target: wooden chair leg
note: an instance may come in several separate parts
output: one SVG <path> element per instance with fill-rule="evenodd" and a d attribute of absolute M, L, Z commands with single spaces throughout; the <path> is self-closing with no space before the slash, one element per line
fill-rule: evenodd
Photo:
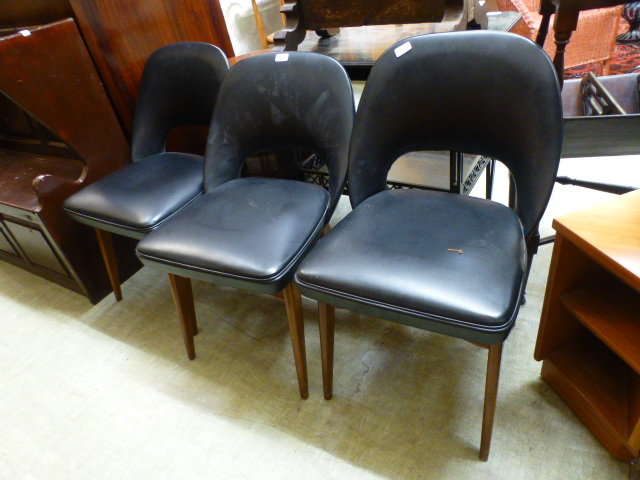
<path fill-rule="evenodd" d="M 300 394 L 301 398 L 308 399 L 308 380 L 307 373 L 306 354 L 302 308 L 301 295 L 294 283 L 290 283 L 283 291 L 284 295 L 291 338 L 299 385 Z"/>
<path fill-rule="evenodd" d="M 484 406 L 481 441 L 480 452 L 479 457 L 481 461 L 487 461 L 489 455 L 496 404 L 499 379 L 502 352 L 503 344 L 489 346 Z"/>
<path fill-rule="evenodd" d="M 102 255 L 116 300 L 119 301 L 122 299 L 121 287 L 117 262 L 113 245 L 113 242 L 111 233 L 97 228 L 94 228 Z"/>
<path fill-rule="evenodd" d="M 318 308 L 321 350 L 324 399 L 328 400 L 332 398 L 333 370 L 334 348 L 335 312 L 335 308 L 331 305 L 322 302 L 318 302 Z"/>
<path fill-rule="evenodd" d="M 183 336 L 189 360 L 193 360 L 196 356 L 195 352 L 194 337 L 197 327 L 194 302 L 191 284 L 191 279 L 172 274 L 168 274 L 175 305 L 179 315 Z"/>

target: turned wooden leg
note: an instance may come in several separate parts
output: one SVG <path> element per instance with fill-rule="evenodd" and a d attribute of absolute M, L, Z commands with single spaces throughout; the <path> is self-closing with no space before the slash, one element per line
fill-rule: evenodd
<path fill-rule="evenodd" d="M 328 400 L 332 398 L 333 370 L 334 346 L 335 314 L 335 308 L 331 305 L 322 302 L 318 302 L 318 308 L 321 351 L 324 398 Z"/>
<path fill-rule="evenodd" d="M 480 452 L 479 456 L 481 461 L 487 461 L 489 454 L 496 404 L 501 360 L 503 344 L 489 346 L 488 360 L 485 391 L 484 411 L 483 416 L 482 430 Z"/>
<path fill-rule="evenodd" d="M 94 227 L 98 242 L 103 258 L 114 294 L 117 301 L 122 299 L 121 287 L 120 283 L 119 274 L 111 233 Z"/>
<path fill-rule="evenodd" d="M 553 59 L 553 63 L 558 77 L 560 87 L 562 88 L 564 80 L 564 60 L 566 48 L 570 40 L 573 31 L 556 31 L 554 40 L 556 45 L 556 52 Z"/>
<path fill-rule="evenodd" d="M 536 38 L 536 42 L 539 46 L 544 47 L 550 23 L 550 18 L 555 12 L 555 8 L 551 2 L 547 2 L 543 1 L 541 4 L 540 14 L 542 15 L 541 21 Z"/>
<path fill-rule="evenodd" d="M 301 398 L 308 399 L 308 384 L 305 343 L 304 330 L 304 325 L 302 311 L 301 295 L 294 283 L 290 283 L 283 291 L 284 295 L 291 338 Z"/>
<path fill-rule="evenodd" d="M 190 279 L 176 275 L 168 274 L 175 305 L 179 315 L 182 332 L 189 360 L 195 359 L 195 352 L 194 337 L 197 327 L 194 302 Z"/>

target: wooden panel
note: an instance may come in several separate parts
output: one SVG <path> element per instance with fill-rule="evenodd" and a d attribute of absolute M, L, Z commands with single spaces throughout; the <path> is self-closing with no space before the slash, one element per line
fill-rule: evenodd
<path fill-rule="evenodd" d="M 134 2 L 130 0 L 70 0 L 81 30 L 111 98 L 126 130 L 131 134 L 133 115 L 143 68 L 149 55 L 164 45 L 184 41 L 199 41 L 218 45 L 229 57 L 234 55 L 219 2 L 212 0 L 139 0 Z"/>
<path fill-rule="evenodd" d="M 65 158 L 42 161 L 37 156 L 23 157 L 24 163 L 15 162 L 3 165 L 12 173 L 17 172 L 20 177 L 19 186 L 23 190 L 12 199 L 0 204 L 2 212 L 14 210 L 10 214 L 18 218 L 35 217 L 29 221 L 36 224 L 70 276 L 62 276 L 58 268 L 32 266 L 27 261 L 3 254 L 3 258 L 28 270 L 86 295 L 95 303 L 108 292 L 108 282 L 93 233 L 90 229 L 73 221 L 62 209 L 62 202 L 85 185 L 126 165 L 130 158 L 130 150 L 122 129 L 75 23 L 71 18 L 51 24 L 31 29 L 29 35 L 14 34 L 0 38 L 0 55 L 3 67 L 0 71 L 0 90 L 14 102 L 66 143 L 81 159 L 74 163 Z M 4 190 L 2 195 L 13 192 L 15 178 L 3 178 L 11 187 Z"/>
<path fill-rule="evenodd" d="M 555 390 L 614 456 L 621 460 L 630 461 L 635 457 L 628 444 L 629 435 L 628 412 L 628 381 L 630 370 L 621 360 L 595 339 L 591 338 L 580 342 L 576 342 L 565 348 L 552 353 L 543 363 L 542 376 Z"/>
<path fill-rule="evenodd" d="M 601 285 L 568 293 L 562 296 L 561 301 L 569 311 L 640 375 L 640 330 L 638 323 L 640 316 L 640 296 L 621 283 L 617 284 L 609 282 L 607 286 Z"/>
<path fill-rule="evenodd" d="M 0 28 L 23 26 L 32 26 L 51 22 L 72 16 L 72 10 L 68 0 L 0 0 Z"/>
<path fill-rule="evenodd" d="M 445 10 L 445 0 L 408 0 L 400 2 L 396 0 L 342 0 L 338 2 L 334 0 L 297 0 L 303 10 L 303 18 L 308 29 L 315 29 L 333 27 L 342 27 L 372 25 L 417 23 L 438 22 L 442 20 Z"/>
<path fill-rule="evenodd" d="M 632 451 L 636 452 L 640 452 L 640 376 L 631 374 L 629 390 L 629 416 L 628 421 L 630 434 L 628 442 Z"/>
<path fill-rule="evenodd" d="M 573 341 L 585 332 L 585 327 L 562 306 L 559 299 L 565 293 L 587 285 L 607 275 L 601 268 L 561 234 L 557 234 L 554 246 L 537 340 L 534 353 L 534 358 L 539 361 L 544 359 L 553 351 Z"/>
<path fill-rule="evenodd" d="M 122 167 L 128 162 L 130 155 L 129 148 L 103 87 L 73 20 L 69 19 L 33 29 L 29 37 L 18 34 L 0 38 L 0 56 L 2 60 L 2 73 L 0 77 L 0 89 L 17 104 L 59 136 L 84 159 L 89 168 L 88 175 L 95 179 Z"/>
<path fill-rule="evenodd" d="M 67 159 L 50 157 L 22 152 L 0 149 L 0 203 L 13 206 L 27 210 L 34 211 L 39 208 L 39 200 L 35 192 L 32 188 L 33 181 L 40 175 L 52 175 L 73 181 L 78 180 L 83 172 L 84 166 L 83 162 Z"/>
<path fill-rule="evenodd" d="M 5 222 L 7 227 L 20 246 L 20 247 L 31 263 L 53 271 L 62 275 L 68 275 L 41 231 L 11 222 Z"/>
<path fill-rule="evenodd" d="M 625 282 L 633 288 L 640 291 L 640 227 L 640 190 L 626 194 L 585 210 L 571 213 L 554 220 L 553 227 L 562 235 L 566 237 L 579 248 L 610 272 Z"/>

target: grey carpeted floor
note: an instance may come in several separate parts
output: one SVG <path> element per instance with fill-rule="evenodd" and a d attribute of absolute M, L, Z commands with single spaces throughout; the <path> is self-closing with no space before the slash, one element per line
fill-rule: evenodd
<path fill-rule="evenodd" d="M 545 246 L 536 257 L 528 288 L 528 302 L 521 310 L 516 326 L 505 347 L 491 455 L 487 464 L 478 460 L 486 352 L 466 342 L 341 311 L 337 315 L 334 397 L 330 402 L 322 398 L 320 356 L 314 303 L 304 300 L 310 391 L 309 400 L 300 400 L 282 301 L 195 281 L 196 308 L 201 331 L 196 338 L 197 359 L 187 360 L 166 278 L 145 267 L 123 285 L 124 300 L 116 303 L 111 295 L 94 307 L 85 298 L 0 261 L 0 479 L 324 479 L 626 479 L 629 466 L 613 459 L 563 402 L 539 377 L 540 365 L 532 358 L 552 246 Z M 558 187 L 566 193 L 555 195 L 543 228 L 557 211 L 587 204 L 573 187 Z"/>

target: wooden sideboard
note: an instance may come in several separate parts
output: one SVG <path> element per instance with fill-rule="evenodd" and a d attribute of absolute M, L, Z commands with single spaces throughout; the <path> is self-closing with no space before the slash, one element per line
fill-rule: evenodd
<path fill-rule="evenodd" d="M 640 452 L 640 191 L 634 191 L 599 205 L 555 219 L 553 225 L 557 232 L 534 358 L 543 361 L 541 375 L 567 403 L 615 458 L 626 461 L 636 460 Z"/>
<path fill-rule="evenodd" d="M 182 41 L 201 41 L 216 44 L 230 57 L 233 53 L 219 3 L 211 0 L 94 0 L 90 2 L 70 0 L 3 0 L 0 4 L 0 55 L 2 62 L 0 73 L 0 260 L 4 260 L 86 296 L 95 304 L 111 290 L 93 231 L 71 220 L 62 210 L 63 201 L 81 188 L 123 167 L 130 161 L 129 139 L 143 67 L 149 55 L 161 46 Z M 203 154 L 206 139 L 206 129 L 177 129 L 171 134 L 166 148 Z M 119 236 L 115 241 L 123 280 L 141 267 L 134 254 L 134 242 Z"/>
<path fill-rule="evenodd" d="M 1 107 L 3 112 L 2 132 L 0 139 L 0 258 L 84 295 L 95 302 L 109 291 L 106 274 L 90 231 L 72 221 L 62 210 L 62 201 L 85 185 L 126 165 L 130 155 L 127 141 L 74 21 L 69 19 L 41 26 L 33 27 L 0 38 L 0 54 L 3 66 L 0 76 Z"/>

